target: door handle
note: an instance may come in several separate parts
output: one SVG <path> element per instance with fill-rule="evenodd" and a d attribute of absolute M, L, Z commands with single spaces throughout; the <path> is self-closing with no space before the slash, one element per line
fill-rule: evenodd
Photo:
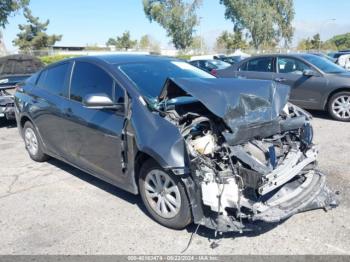
<path fill-rule="evenodd" d="M 282 78 L 275 78 L 274 80 L 277 82 L 281 83 L 286 81 L 288 79 Z"/>

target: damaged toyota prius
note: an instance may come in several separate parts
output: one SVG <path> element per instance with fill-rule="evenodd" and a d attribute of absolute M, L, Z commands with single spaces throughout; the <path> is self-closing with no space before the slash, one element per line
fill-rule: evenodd
<path fill-rule="evenodd" d="M 280 222 L 297 213 L 320 208 L 327 210 L 338 205 L 337 199 L 327 186 L 325 175 L 317 169 L 317 149 L 313 142 L 313 131 L 308 113 L 288 102 L 290 88 L 271 81 L 229 79 L 218 79 L 182 61 L 154 56 L 121 55 L 116 56 L 86 57 L 76 58 L 57 63 L 44 69 L 19 88 L 15 96 L 16 118 L 28 152 L 31 158 L 37 161 L 45 161 L 49 156 L 60 159 L 108 182 L 134 194 L 140 194 L 144 204 L 152 218 L 168 228 L 181 229 L 193 222 L 221 232 L 250 230 L 251 221 Z"/>

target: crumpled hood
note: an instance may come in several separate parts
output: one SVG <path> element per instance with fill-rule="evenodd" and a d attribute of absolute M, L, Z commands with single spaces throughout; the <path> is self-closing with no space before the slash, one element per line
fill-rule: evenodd
<path fill-rule="evenodd" d="M 270 122 L 277 119 L 280 113 L 288 101 L 289 98 L 290 86 L 282 85 L 272 81 L 258 80 L 251 80 L 220 78 L 210 78 L 206 79 L 192 78 L 172 78 L 167 80 L 159 97 L 160 101 L 177 97 L 190 95 L 199 101 L 209 110 L 218 117 L 222 118 L 231 129 L 233 133 L 242 126 L 247 126 Z"/>

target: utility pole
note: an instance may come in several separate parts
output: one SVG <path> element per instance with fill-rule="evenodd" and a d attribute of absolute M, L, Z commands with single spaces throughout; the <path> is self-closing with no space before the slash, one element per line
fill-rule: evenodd
<path fill-rule="evenodd" d="M 320 52 L 321 48 L 321 41 L 322 43 L 321 38 L 322 30 L 325 25 L 331 22 L 333 22 L 337 20 L 334 18 L 330 19 L 328 19 L 324 21 L 323 22 L 320 27 L 320 33 L 319 31 L 320 38 L 318 48 L 318 52 Z"/>

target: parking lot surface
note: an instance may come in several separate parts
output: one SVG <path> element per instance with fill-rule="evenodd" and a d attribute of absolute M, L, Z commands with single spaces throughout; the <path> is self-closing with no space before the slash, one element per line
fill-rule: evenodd
<path fill-rule="evenodd" d="M 187 245 L 190 238 L 196 227 L 191 226 L 181 231 L 171 230 L 161 226 L 147 216 L 139 198 L 101 181 L 57 160 L 51 160 L 46 163 L 36 163 L 31 160 L 24 149 L 24 144 L 18 133 L 17 128 L 2 122 L 0 129 L 0 254 L 158 254 L 179 254 Z M 332 189 L 340 191 L 341 203 L 339 207 L 328 212 L 318 210 L 299 214 L 278 225 L 256 224 L 256 232 L 240 234 L 226 234 L 215 239 L 218 246 L 214 249 L 209 246 L 214 240 L 214 232 L 200 227 L 189 248 L 184 254 L 350 254 L 350 123 L 343 123 L 330 120 L 325 114 L 314 112 L 315 141 L 320 145 L 319 165 L 320 170 L 327 174 L 329 184 Z"/>

